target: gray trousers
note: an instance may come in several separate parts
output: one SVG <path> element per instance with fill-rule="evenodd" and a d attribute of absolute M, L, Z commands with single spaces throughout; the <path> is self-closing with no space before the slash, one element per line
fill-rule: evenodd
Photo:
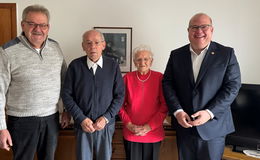
<path fill-rule="evenodd" d="M 76 144 L 77 152 L 76 150 L 77 156 L 77 160 L 94 160 L 92 159 L 101 160 L 110 160 L 112 155 L 112 139 L 115 129 L 115 123 L 108 125 L 103 130 L 99 131 L 95 131 L 94 133 L 89 133 L 85 132 L 80 128 L 78 128 L 74 131 L 76 131 L 76 138 L 77 146 Z"/>

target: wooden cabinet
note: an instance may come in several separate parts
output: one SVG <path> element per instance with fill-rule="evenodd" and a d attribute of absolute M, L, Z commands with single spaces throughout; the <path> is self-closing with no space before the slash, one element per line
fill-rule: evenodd
<path fill-rule="evenodd" d="M 60 133 L 58 141 L 58 143 L 55 155 L 55 160 L 76 160 L 76 139 L 73 130 L 61 130 Z"/>
<path fill-rule="evenodd" d="M 122 127 L 117 125 L 115 131 L 115 132 L 113 136 L 112 149 L 112 159 L 115 160 L 125 160 L 125 154 L 123 142 Z"/>
<path fill-rule="evenodd" d="M 176 142 L 176 138 L 175 131 L 171 130 L 165 130 L 165 138 L 162 142 L 161 144 L 160 155 L 160 160 L 177 160 L 178 158 L 177 146 Z"/>
<path fill-rule="evenodd" d="M 1 158 L 0 159 L 3 160 L 12 160 L 12 153 L 10 150 L 9 152 L 4 150 L 0 149 L 0 156 Z"/>

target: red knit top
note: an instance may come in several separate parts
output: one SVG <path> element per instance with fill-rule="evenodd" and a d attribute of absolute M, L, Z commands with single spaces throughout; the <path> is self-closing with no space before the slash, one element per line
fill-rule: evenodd
<path fill-rule="evenodd" d="M 135 71 L 127 73 L 124 77 L 124 81 L 126 89 L 125 90 L 125 99 L 123 105 L 119 111 L 119 115 L 124 125 L 123 130 L 123 135 L 126 140 L 134 142 L 149 143 L 159 142 L 164 139 L 164 135 L 163 122 L 166 116 L 168 110 L 167 109 L 166 103 L 163 96 L 162 85 L 162 79 L 163 75 L 161 73 L 150 70 L 146 75 L 141 75 L 139 72 Z M 149 124 L 152 130 L 144 136 L 137 136 L 127 129 L 125 125 L 129 122 L 133 123 L 131 124 L 140 125 Z"/>

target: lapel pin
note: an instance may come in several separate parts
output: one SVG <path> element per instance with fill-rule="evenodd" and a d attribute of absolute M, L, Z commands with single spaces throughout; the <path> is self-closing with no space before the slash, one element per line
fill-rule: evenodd
<path fill-rule="evenodd" d="M 211 52 L 212 55 L 216 54 L 214 53 L 216 52 Z"/>

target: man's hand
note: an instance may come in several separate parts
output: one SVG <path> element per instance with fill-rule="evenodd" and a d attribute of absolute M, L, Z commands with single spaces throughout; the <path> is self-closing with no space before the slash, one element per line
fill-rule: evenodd
<path fill-rule="evenodd" d="M 106 121 L 104 117 L 102 116 L 98 118 L 93 125 L 94 129 L 99 131 L 100 130 L 101 130 L 105 127 L 106 123 Z"/>
<path fill-rule="evenodd" d="M 12 141 L 9 131 L 6 129 L 2 130 L 0 130 L 0 148 L 4 149 L 8 151 L 10 150 L 10 148 L 13 144 L 12 145 Z"/>
<path fill-rule="evenodd" d="M 87 118 L 85 119 L 81 122 L 81 126 L 84 131 L 89 133 L 93 133 L 95 130 L 94 126 L 93 128 L 93 123 L 91 119 Z"/>
<path fill-rule="evenodd" d="M 61 118 L 61 126 L 63 129 L 67 127 L 68 127 L 68 126 L 70 123 L 71 119 L 71 115 L 67 112 L 63 112 Z"/>
<path fill-rule="evenodd" d="M 194 120 L 189 123 L 190 125 L 194 126 L 198 126 L 203 124 L 207 122 L 211 118 L 209 113 L 205 110 L 200 110 L 202 111 L 199 111 L 195 113 L 192 115 L 191 116 Z"/>
<path fill-rule="evenodd" d="M 183 111 L 181 111 L 177 113 L 176 118 L 178 122 L 181 126 L 185 128 L 189 128 L 193 126 L 190 124 L 191 119 L 187 113 Z"/>

